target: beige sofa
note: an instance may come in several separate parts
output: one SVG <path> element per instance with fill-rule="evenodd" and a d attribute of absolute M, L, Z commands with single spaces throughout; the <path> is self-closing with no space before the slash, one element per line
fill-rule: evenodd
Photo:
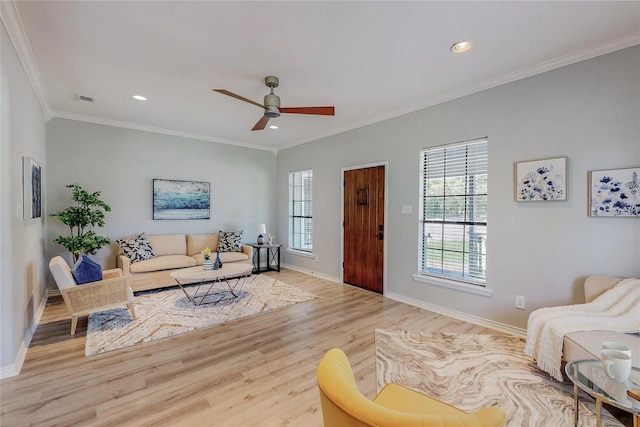
<path fill-rule="evenodd" d="M 563 347 L 563 357 L 564 361 L 568 362 L 581 359 L 600 359 L 601 345 L 603 341 L 614 341 L 624 344 L 632 349 L 632 366 L 640 367 L 640 334 L 626 334 L 608 331 L 584 331 L 567 334 L 564 338 Z M 620 281 L 621 278 L 606 276 L 590 276 L 586 278 L 584 286 L 585 294 L 585 302 L 590 302 Z"/>
<path fill-rule="evenodd" d="M 204 256 L 200 253 L 206 246 L 212 250 L 211 258 L 215 260 L 218 243 L 218 233 L 214 234 L 162 234 L 146 236 L 155 254 L 155 258 L 133 263 L 120 249 L 117 258 L 117 266 L 127 278 L 133 291 L 139 291 L 176 285 L 176 281 L 169 276 L 171 272 L 177 269 L 191 267 L 203 264 Z M 220 252 L 220 258 L 223 263 L 234 262 L 240 262 L 251 263 L 252 257 L 252 246 L 242 245 L 242 252 Z"/>

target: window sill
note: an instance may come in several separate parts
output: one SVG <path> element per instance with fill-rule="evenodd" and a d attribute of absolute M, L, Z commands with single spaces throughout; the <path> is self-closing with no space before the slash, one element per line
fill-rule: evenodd
<path fill-rule="evenodd" d="M 442 287 L 468 293 L 489 297 L 492 297 L 493 291 L 485 287 L 455 281 L 436 277 L 419 274 L 414 274 L 413 277 L 414 281 L 425 283 L 430 285 Z"/>
<path fill-rule="evenodd" d="M 289 254 L 298 256 L 306 258 L 314 259 L 315 255 L 312 253 L 289 248 L 287 248 L 286 251 Z"/>

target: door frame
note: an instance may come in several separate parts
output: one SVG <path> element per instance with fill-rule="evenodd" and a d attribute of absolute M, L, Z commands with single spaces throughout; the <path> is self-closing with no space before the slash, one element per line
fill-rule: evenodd
<path fill-rule="evenodd" d="M 388 217 L 388 183 L 389 161 L 381 161 L 370 163 L 350 166 L 341 168 L 340 185 L 341 192 L 340 203 L 340 228 L 342 232 L 340 242 L 340 280 L 344 285 L 344 266 L 343 268 L 344 255 L 344 175 L 346 171 L 382 166 L 384 167 L 385 176 L 384 183 L 385 187 L 384 198 L 384 227 L 383 254 L 383 284 L 382 295 L 385 295 L 387 290 L 387 282 L 388 270 L 387 266 L 388 232 L 389 228 Z"/>

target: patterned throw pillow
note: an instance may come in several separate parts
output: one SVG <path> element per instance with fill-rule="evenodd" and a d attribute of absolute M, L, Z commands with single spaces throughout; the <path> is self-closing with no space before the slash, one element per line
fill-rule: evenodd
<path fill-rule="evenodd" d="M 135 237 L 130 237 L 116 240 L 123 252 L 131 261 L 133 263 L 149 259 L 155 258 L 155 254 L 149 242 L 146 237 L 145 233 L 142 233 Z"/>
<path fill-rule="evenodd" d="M 226 232 L 219 230 L 218 252 L 242 252 L 242 237 L 243 231 L 230 232 Z"/>

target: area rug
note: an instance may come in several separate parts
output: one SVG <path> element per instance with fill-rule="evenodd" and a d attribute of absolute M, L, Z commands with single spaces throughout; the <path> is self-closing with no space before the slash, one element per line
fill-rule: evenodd
<path fill-rule="evenodd" d="M 212 303 L 195 306 L 179 287 L 135 293 L 134 306 L 137 319 L 132 321 L 126 308 L 110 310 L 89 315 L 85 352 L 86 357 L 134 345 L 140 343 L 152 341 L 215 325 L 317 298 L 313 294 L 265 275 L 253 275 L 247 278 L 243 286 L 236 293 L 238 298 L 231 298 L 230 293 L 219 288 L 219 292 L 210 295 L 203 301 Z M 191 295 L 196 285 L 192 285 L 186 289 Z M 206 288 L 202 287 L 197 296 L 203 295 Z"/>
<path fill-rule="evenodd" d="M 560 426 L 574 426 L 573 397 L 573 387 L 570 381 L 559 383 L 537 368 L 531 359 L 523 354 L 524 340 L 516 337 L 492 335 L 460 334 L 377 329 L 375 335 L 377 381 L 378 391 L 387 383 L 396 383 L 426 394 L 466 411 L 474 411 L 484 407 L 496 405 L 504 409 L 508 416 L 507 426 L 517 427 Z M 585 407 L 586 395 L 580 394 L 579 426 L 596 426 L 595 403 L 587 402 Z M 603 426 L 623 426 L 604 409 L 602 413 Z"/>

